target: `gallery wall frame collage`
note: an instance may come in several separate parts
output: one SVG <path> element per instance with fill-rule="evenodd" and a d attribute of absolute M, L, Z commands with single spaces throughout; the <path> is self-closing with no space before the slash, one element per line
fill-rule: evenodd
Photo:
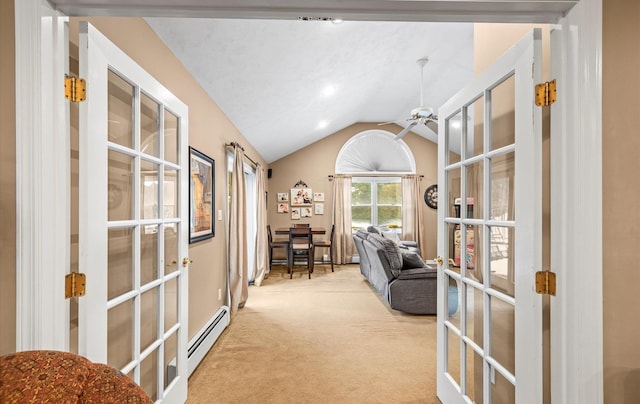
<path fill-rule="evenodd" d="M 316 215 L 324 215 L 324 192 L 313 192 L 312 188 L 291 188 L 289 192 L 285 192 L 277 193 L 277 213 L 282 214 L 290 214 L 292 220 L 298 220 Z"/>

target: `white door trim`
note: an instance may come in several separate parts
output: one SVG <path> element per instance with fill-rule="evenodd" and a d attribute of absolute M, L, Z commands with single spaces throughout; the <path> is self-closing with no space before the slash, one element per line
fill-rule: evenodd
<path fill-rule="evenodd" d="M 39 349 L 68 350 L 68 303 L 64 298 L 64 276 L 69 267 L 69 200 L 70 180 L 68 107 L 64 101 L 63 93 L 67 54 L 65 50 L 65 19 L 44 0 L 15 0 L 16 66 L 16 295 L 16 350 Z"/>
<path fill-rule="evenodd" d="M 562 93 L 553 111 L 563 108 L 567 120 L 561 124 L 562 144 L 552 143 L 552 178 L 559 178 L 560 183 L 552 182 L 552 191 L 561 185 L 563 198 L 551 200 L 554 220 L 561 214 L 563 219 L 552 225 L 552 243 L 559 246 L 552 255 L 552 267 L 559 275 L 558 296 L 552 299 L 552 343 L 563 355 L 552 358 L 552 366 L 560 371 L 552 377 L 552 402 L 603 402 L 602 273 L 602 157 L 601 153 L 602 125 L 601 89 L 602 43 L 602 0 L 581 0 L 561 22 L 565 38 L 580 31 L 584 44 L 574 53 L 566 52 L 561 61 L 563 72 L 560 90 L 564 88 L 565 106 Z M 44 157 L 43 129 L 50 126 L 31 117 L 41 116 L 40 102 L 54 91 L 40 86 L 41 68 L 50 68 L 51 63 L 42 59 L 40 53 L 40 0 L 15 0 L 16 64 L 16 123 L 16 197 L 17 209 L 16 238 L 17 350 L 43 347 L 43 339 L 65 339 L 63 327 L 49 328 L 49 320 L 55 307 L 55 290 L 41 294 L 43 277 L 48 272 L 65 273 L 64 264 L 52 260 L 50 241 L 57 240 L 56 251 L 68 251 L 70 247 L 68 235 L 59 236 L 60 229 L 46 226 L 40 218 L 67 217 L 68 206 L 53 205 L 37 198 L 41 195 L 54 195 L 53 191 L 62 192 L 65 186 L 63 175 L 51 176 L 50 172 L 42 172 L 43 163 L 37 172 L 32 162 Z M 46 157 L 62 161 L 65 157 L 55 152 Z M 67 326 L 65 320 L 55 322 Z M 580 339 L 581 344 L 569 343 Z"/>
<path fill-rule="evenodd" d="M 552 32 L 552 78 L 558 79 L 558 101 L 551 108 L 551 270 L 558 274 L 557 297 L 551 297 L 551 347 L 561 347 L 551 351 L 551 393 L 553 403 L 603 403 L 603 346 L 602 173 L 602 0 L 581 0 Z"/>

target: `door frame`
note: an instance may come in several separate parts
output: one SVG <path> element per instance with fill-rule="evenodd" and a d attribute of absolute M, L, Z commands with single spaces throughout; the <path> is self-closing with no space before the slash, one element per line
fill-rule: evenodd
<path fill-rule="evenodd" d="M 603 401 L 602 232 L 602 0 L 581 0 L 553 26 L 558 30 L 552 72 L 558 80 L 559 98 L 552 107 L 552 118 L 551 207 L 554 220 L 551 226 L 552 245 L 557 246 L 551 254 L 551 267 L 558 275 L 558 296 L 551 298 L 551 345 L 560 347 L 552 359 L 552 402 L 598 403 Z M 61 72 L 59 29 L 58 23 L 43 27 L 41 19 L 48 5 L 46 0 L 15 0 L 16 68 L 16 149 L 16 350 L 56 348 L 68 350 L 68 332 L 62 279 L 69 269 L 69 205 L 64 198 L 70 193 L 68 156 L 65 148 L 67 133 L 60 119 L 68 103 L 59 97 Z M 51 39 L 53 65 L 42 52 L 42 36 Z M 54 81 L 43 83 L 44 71 L 52 69 Z M 579 339 L 582 344 L 570 344 Z M 50 196 L 56 196 L 53 204 Z"/>

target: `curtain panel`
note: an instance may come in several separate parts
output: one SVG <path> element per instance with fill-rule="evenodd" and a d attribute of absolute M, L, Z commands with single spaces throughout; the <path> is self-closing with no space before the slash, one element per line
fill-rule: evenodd
<path fill-rule="evenodd" d="M 351 176 L 338 174 L 334 176 L 333 185 L 333 223 L 335 224 L 334 247 L 336 264 L 344 264 L 351 263 L 354 247 L 352 235 L 351 195 L 352 191 Z"/>
<path fill-rule="evenodd" d="M 231 182 L 231 198 L 229 229 L 229 284 L 231 300 L 230 307 L 232 314 L 244 306 L 248 297 L 248 278 L 246 222 L 246 206 L 245 191 L 244 170 L 243 166 L 244 160 L 244 151 L 239 147 L 234 147 L 234 158 Z"/>
<path fill-rule="evenodd" d="M 269 265 L 267 250 L 268 246 L 267 228 L 267 212 L 266 189 L 266 178 L 264 168 L 258 163 L 256 167 L 257 199 L 257 213 L 256 217 L 257 221 L 256 254 L 256 275 L 254 281 L 255 286 L 261 286 L 262 281 L 268 277 Z"/>
<path fill-rule="evenodd" d="M 413 240 L 417 242 L 422 257 L 426 260 L 426 243 L 424 227 L 423 213 L 420 194 L 420 175 L 406 175 L 402 177 L 402 236 L 404 240 Z"/>

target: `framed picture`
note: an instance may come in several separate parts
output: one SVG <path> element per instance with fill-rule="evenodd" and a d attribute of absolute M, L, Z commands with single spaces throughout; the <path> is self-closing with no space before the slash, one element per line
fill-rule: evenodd
<path fill-rule="evenodd" d="M 301 216 L 301 208 L 291 208 L 291 219 L 294 220 L 300 220 Z"/>
<path fill-rule="evenodd" d="M 324 213 L 324 203 L 315 203 L 314 209 L 314 213 L 317 215 L 323 215 Z"/>
<path fill-rule="evenodd" d="M 189 147 L 190 168 L 189 205 L 190 224 L 189 243 L 192 243 L 214 237 L 214 189 L 215 173 L 214 160 L 196 149 Z"/>
<path fill-rule="evenodd" d="M 301 217 L 312 217 L 312 208 L 310 207 L 302 207 L 301 209 L 300 207 L 301 213 Z"/>
<path fill-rule="evenodd" d="M 291 188 L 291 206 L 311 206 L 313 201 L 313 193 L 311 188 Z"/>
<path fill-rule="evenodd" d="M 313 200 L 316 202 L 324 202 L 324 193 L 322 192 L 317 192 L 313 194 Z"/>
<path fill-rule="evenodd" d="M 288 193 L 284 192 L 286 193 L 277 193 L 277 199 L 278 203 L 284 202 L 288 202 L 289 200 Z"/>
<path fill-rule="evenodd" d="M 277 213 L 289 213 L 289 207 L 288 203 L 278 203 Z"/>

